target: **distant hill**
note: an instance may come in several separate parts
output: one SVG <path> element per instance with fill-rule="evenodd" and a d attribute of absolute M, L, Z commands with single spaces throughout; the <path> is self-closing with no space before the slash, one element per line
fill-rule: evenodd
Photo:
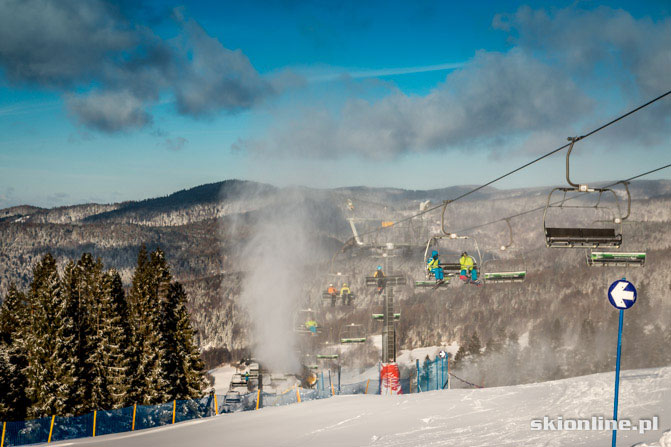
<path fill-rule="evenodd" d="M 379 306 L 376 296 L 365 289 L 364 276 L 380 262 L 371 252 L 357 249 L 339 252 L 352 235 L 349 217 L 367 242 L 400 244 L 406 247 L 394 260 L 395 268 L 413 278 L 423 277 L 425 241 L 440 229 L 440 209 L 380 232 L 381 222 L 405 219 L 417 213 L 422 202 L 438 205 L 471 190 L 468 185 L 419 192 L 393 188 L 352 187 L 332 189 L 296 187 L 280 188 L 250 181 L 230 180 L 183 190 L 165 197 L 111 204 L 88 204 L 48 209 L 22 206 L 0 210 L 0 297 L 12 281 L 23 289 L 29 283 L 34 262 L 49 251 L 62 263 L 89 251 L 110 267 L 117 268 L 128 285 L 140 244 L 163 248 L 176 278 L 186 285 L 201 347 L 248 348 L 250 323 L 240 301 L 241 289 L 262 272 L 245 271 L 243 261 L 250 243 L 253 247 L 259 231 L 274 232 L 274 239 L 285 237 L 280 223 L 296 222 L 311 246 L 303 268 L 310 269 L 306 284 L 301 284 L 297 304 L 322 310 L 321 292 L 334 270 L 350 273 L 351 285 L 358 295 L 355 308 L 329 310 L 329 332 L 337 334 L 339 325 L 357 321 L 373 334 L 379 330 L 378 323 L 370 320 L 370 313 Z M 541 211 L 512 220 L 516 247 L 528 269 L 528 280 L 521 285 L 487 286 L 476 291 L 454 284 L 446 291 L 415 290 L 410 286 L 397 289 L 398 308 L 403 314 L 397 338 L 404 348 L 461 342 L 476 332 L 484 343 L 502 335 L 546 340 L 545 333 L 557 332 L 563 352 L 571 353 L 589 326 L 595 340 L 613 328 L 602 308 L 604 288 L 613 278 L 624 274 L 645 285 L 643 294 L 655 307 L 639 307 L 651 323 L 638 336 L 648 353 L 657 348 L 659 333 L 671 333 L 671 303 L 664 299 L 671 289 L 671 181 L 667 180 L 635 181 L 630 188 L 633 197 L 631 222 L 624 226 L 625 249 L 646 249 L 651 253 L 646 268 L 629 271 L 588 269 L 584 250 L 552 250 L 545 248 Z M 508 228 L 503 222 L 479 228 L 480 224 L 544 205 L 550 188 L 500 190 L 489 187 L 449 205 L 445 223 L 449 231 L 471 230 L 484 259 L 499 256 L 498 248 L 508 239 Z M 646 354 L 629 367 L 653 366 L 670 351 L 668 342 L 659 358 Z M 558 372 L 549 367 L 518 379 L 557 377 Z M 583 373 L 599 371 L 601 359 L 586 359 L 585 367 L 575 366 Z M 262 254 L 274 248 L 260 246 Z"/>

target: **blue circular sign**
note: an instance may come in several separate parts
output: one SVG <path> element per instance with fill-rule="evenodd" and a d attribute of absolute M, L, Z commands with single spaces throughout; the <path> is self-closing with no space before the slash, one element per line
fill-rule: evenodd
<path fill-rule="evenodd" d="M 608 290 L 608 298 L 612 306 L 618 309 L 627 309 L 631 307 L 635 304 L 637 297 L 637 291 L 632 283 L 623 278 L 612 283 Z"/>

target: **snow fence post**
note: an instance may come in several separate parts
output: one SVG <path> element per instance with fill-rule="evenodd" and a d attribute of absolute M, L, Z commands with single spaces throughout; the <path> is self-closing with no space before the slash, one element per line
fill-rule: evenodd
<path fill-rule="evenodd" d="M 258 410 L 260 406 L 260 396 L 261 390 L 259 387 L 257 390 L 256 406 L 255 409 Z"/>
<path fill-rule="evenodd" d="M 368 379 L 367 382 L 365 390 L 365 394 L 367 395 L 369 385 L 370 381 L 370 379 Z"/>
<path fill-rule="evenodd" d="M 434 361 L 434 367 L 436 378 L 436 390 L 440 390 L 439 385 L 438 380 L 439 382 L 438 373 L 438 367 L 437 369 L 438 358 L 435 358 Z"/>
<path fill-rule="evenodd" d="M 301 403 L 301 399 L 299 389 L 297 385 L 295 387 L 296 393 L 297 403 Z"/>
<path fill-rule="evenodd" d="M 450 357 L 448 353 L 447 360 L 447 372 L 448 376 L 447 380 L 448 390 L 452 389 L 451 388 L 451 384 L 450 369 Z"/>
<path fill-rule="evenodd" d="M 52 415 L 50 426 L 50 430 L 49 432 L 48 439 L 47 443 L 51 443 L 53 431 L 53 428 L 55 419 L 55 415 Z"/>
<path fill-rule="evenodd" d="M 132 422 L 132 426 L 131 431 L 134 431 L 135 429 L 136 413 L 136 409 L 137 405 L 138 404 L 134 403 L 133 408 Z"/>
<path fill-rule="evenodd" d="M 416 377 L 417 387 L 416 391 L 417 393 L 421 392 L 420 379 L 420 372 L 419 359 L 416 359 Z"/>
<path fill-rule="evenodd" d="M 97 412 L 98 411 L 94 410 L 93 415 L 93 424 L 92 437 L 95 437 L 96 435 L 96 426 L 97 416 Z"/>
<path fill-rule="evenodd" d="M 214 405 L 214 409 L 215 415 L 218 415 L 218 406 L 216 392 L 214 395 L 214 399 L 213 401 Z"/>
<path fill-rule="evenodd" d="M 176 406 L 176 398 L 173 402 L 172 420 L 172 424 L 176 423 L 175 422 Z"/>
<path fill-rule="evenodd" d="M 3 422 L 2 435 L 0 441 L 0 447 L 4 447 L 4 443 L 6 431 L 6 422 Z"/>

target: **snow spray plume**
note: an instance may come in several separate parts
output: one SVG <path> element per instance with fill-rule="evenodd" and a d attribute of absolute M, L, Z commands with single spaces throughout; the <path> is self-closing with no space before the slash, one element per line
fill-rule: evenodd
<path fill-rule="evenodd" d="M 267 207 L 259 211 L 259 219 L 252 224 L 251 235 L 247 240 L 241 254 L 241 268 L 246 272 L 241 293 L 241 302 L 248 312 L 252 325 L 253 355 L 267 368 L 274 371 L 297 372 L 300 365 L 295 347 L 294 318 L 296 311 L 308 297 L 303 295 L 302 288 L 309 275 L 310 265 L 322 256 L 318 243 L 309 235 L 314 234 L 315 223 L 304 205 L 304 198 L 299 190 L 282 190 L 280 201 L 275 206 Z"/>

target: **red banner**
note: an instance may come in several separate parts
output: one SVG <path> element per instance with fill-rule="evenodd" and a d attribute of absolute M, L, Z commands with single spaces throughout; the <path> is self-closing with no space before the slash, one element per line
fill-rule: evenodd
<path fill-rule="evenodd" d="M 387 394 L 398 395 L 402 394 L 402 390 L 400 382 L 400 372 L 397 363 L 389 363 L 387 364 L 383 363 L 380 373 L 381 389 L 381 394 L 383 395 Z"/>

